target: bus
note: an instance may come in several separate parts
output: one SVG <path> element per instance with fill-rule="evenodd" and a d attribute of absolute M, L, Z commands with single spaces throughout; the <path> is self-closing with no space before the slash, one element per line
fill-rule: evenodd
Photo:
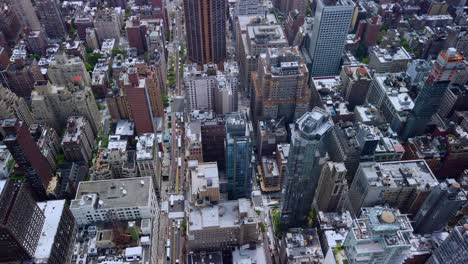
<path fill-rule="evenodd" d="M 180 169 L 181 165 L 181 159 L 179 156 L 178 161 L 178 166 Z"/>
<path fill-rule="evenodd" d="M 170 261 L 171 252 L 170 247 L 170 239 L 167 239 L 166 244 L 166 260 L 169 261 Z"/>
<path fill-rule="evenodd" d="M 179 136 L 178 139 L 178 147 L 180 150 L 181 146 L 181 136 Z"/>

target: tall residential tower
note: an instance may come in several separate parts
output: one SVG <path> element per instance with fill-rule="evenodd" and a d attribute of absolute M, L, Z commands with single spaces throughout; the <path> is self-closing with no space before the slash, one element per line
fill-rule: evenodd
<path fill-rule="evenodd" d="M 199 64 L 215 63 L 219 64 L 223 62 L 226 56 L 226 1 L 222 0 L 184 0 L 184 10 L 186 27 L 187 43 L 187 57 L 189 61 Z"/>
<path fill-rule="evenodd" d="M 291 140 L 286 177 L 283 190 L 281 204 L 281 225 L 283 229 L 296 226 L 304 223 L 307 215 L 310 210 L 321 172 L 321 165 L 325 162 L 322 158 L 326 156 L 325 143 L 325 138 L 334 125 L 327 111 L 317 107 L 310 112 L 307 112 L 295 122 L 294 128 L 291 132 Z"/>

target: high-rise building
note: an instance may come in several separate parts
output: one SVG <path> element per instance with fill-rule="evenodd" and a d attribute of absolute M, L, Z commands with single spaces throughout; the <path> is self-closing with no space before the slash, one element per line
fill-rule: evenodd
<path fill-rule="evenodd" d="M 121 35 L 120 30 L 121 27 L 120 20 L 116 13 L 114 9 L 110 9 L 106 8 L 107 9 L 101 9 L 97 11 L 95 16 L 94 25 L 96 32 L 97 38 L 99 43 L 103 43 L 104 39 L 114 39 L 117 43 L 119 40 Z"/>
<path fill-rule="evenodd" d="M 101 126 L 100 115 L 95 99 L 90 87 L 79 85 L 66 87 L 52 86 L 48 81 L 44 81 L 36 83 L 35 90 L 32 95 L 32 103 L 33 115 L 37 122 L 41 124 L 47 124 L 60 132 L 66 125 L 68 117 L 79 115 L 86 117 L 95 135 L 97 134 Z"/>
<path fill-rule="evenodd" d="M 88 121 L 82 116 L 73 116 L 68 118 L 67 122 L 67 126 L 61 143 L 64 153 L 65 159 L 68 161 L 81 161 L 85 162 L 90 160 L 92 157 L 92 152 L 95 142 L 95 138 L 90 125 Z"/>
<path fill-rule="evenodd" d="M 153 116 L 150 99 L 148 92 L 148 86 L 145 78 L 139 78 L 135 66 L 128 69 L 126 74 L 122 74 L 121 76 L 123 79 L 123 85 L 131 117 L 135 124 L 136 133 L 140 135 L 144 133 L 153 133 Z"/>
<path fill-rule="evenodd" d="M 146 29 L 145 25 L 142 24 L 139 16 L 131 16 L 128 21 L 127 19 L 125 30 L 126 29 L 129 46 L 133 48 L 136 48 L 139 54 L 143 54 L 145 50 L 145 43 L 144 38 Z"/>
<path fill-rule="evenodd" d="M 161 86 L 162 85 L 161 80 L 161 76 L 160 67 L 155 66 L 151 66 L 147 68 L 145 80 L 146 85 L 152 113 L 154 117 L 164 117 L 164 107 L 162 99 L 164 93 L 164 89 L 165 85 Z"/>
<path fill-rule="evenodd" d="M 408 255 L 412 246 L 409 240 L 409 237 L 413 231 L 410 221 L 406 215 L 400 214 L 399 210 L 386 207 L 368 207 L 362 209 L 361 216 L 354 220 L 353 227 L 348 233 L 343 244 L 347 255 L 348 263 L 353 264 L 363 263 L 370 264 L 387 264 L 402 263 Z"/>
<path fill-rule="evenodd" d="M 351 65 L 347 66 L 343 66 L 340 76 L 342 81 L 343 89 L 343 93 L 345 96 L 345 100 L 349 102 L 348 107 L 353 110 L 355 106 L 364 104 L 366 96 L 367 95 L 372 78 L 370 74 L 368 69 L 363 65 Z"/>
<path fill-rule="evenodd" d="M 80 182 L 75 199 L 70 202 L 70 209 L 79 226 L 99 222 L 109 223 L 115 220 L 126 221 L 133 220 L 158 218 L 159 212 L 157 198 L 152 183 L 151 177 L 138 177 L 134 178 L 117 179 L 98 181 L 84 181 Z"/>
<path fill-rule="evenodd" d="M 47 43 L 47 41 L 43 31 L 37 30 L 39 31 L 33 31 L 25 30 L 25 41 L 27 46 L 27 50 L 31 53 L 39 55 L 46 55 Z"/>
<path fill-rule="evenodd" d="M 438 182 L 430 169 L 424 160 L 413 160 L 411 161 L 381 162 L 382 163 L 368 162 L 361 162 L 349 190 L 349 198 L 352 209 L 356 215 L 360 212 L 362 207 L 368 207 L 387 204 L 392 207 L 397 208 L 405 212 L 417 212 L 430 193 L 432 189 L 438 186 Z"/>
<path fill-rule="evenodd" d="M 18 16 L 18 17 L 20 21 L 20 26 L 23 28 L 27 26 L 30 30 L 32 30 L 36 31 L 41 29 L 39 21 L 31 0 L 21 0 L 17 1 L 9 1 L 12 5 L 13 8 Z"/>
<path fill-rule="evenodd" d="M 77 32 L 77 34 L 80 40 L 85 41 L 86 39 L 86 29 L 95 27 L 94 26 L 93 22 L 93 18 L 90 16 L 79 16 L 81 17 L 76 17 L 74 22 Z"/>
<path fill-rule="evenodd" d="M 223 171 L 224 171 L 226 163 L 225 160 L 225 149 L 226 129 L 224 120 L 221 118 L 216 119 L 203 120 L 201 123 L 201 138 L 203 154 L 203 162 L 217 162 L 218 168 Z"/>
<path fill-rule="evenodd" d="M 258 70 L 252 74 L 253 87 L 254 91 L 252 92 L 255 102 L 253 112 L 255 121 L 266 119 L 284 119 L 286 123 L 292 122 L 309 110 L 310 96 L 310 90 L 307 84 L 308 80 L 308 70 L 297 48 L 283 48 L 279 49 L 273 48 L 269 48 L 265 56 L 263 56 L 259 59 Z"/>
<path fill-rule="evenodd" d="M 447 224 L 450 218 L 456 215 L 457 211 L 467 202 L 467 198 L 464 192 L 460 187 L 460 184 L 453 179 L 448 179 L 441 183 L 436 187 L 433 188 L 431 192 L 425 200 L 417 214 L 415 216 L 413 225 L 416 232 L 423 234 L 429 234 L 435 231 L 438 231 L 444 228 Z"/>
<path fill-rule="evenodd" d="M 18 173 L 24 173 L 26 180 L 31 186 L 38 198 L 45 198 L 45 192 L 52 177 L 52 170 L 49 164 L 32 137 L 26 124 L 16 119 L 5 119 L 2 124 L 2 133 L 4 137 L 3 143 L 5 144 L 10 152 L 19 168 L 18 169 Z"/>
<path fill-rule="evenodd" d="M 327 76 L 335 75 L 338 73 L 345 42 L 354 13 L 354 3 L 350 0 L 340 0 L 336 1 L 324 0 L 318 0 L 315 14 L 314 25 L 311 32 L 308 32 L 309 38 L 306 42 L 305 48 L 311 62 L 310 73 L 310 77 Z"/>
<path fill-rule="evenodd" d="M 444 51 L 441 51 L 435 62 L 431 71 L 415 101 L 413 110 L 409 117 L 406 125 L 401 136 L 405 139 L 419 135 L 423 133 L 433 114 L 435 114 L 440 106 L 441 100 L 448 87 L 452 77 L 454 75 L 458 72 L 466 70 L 466 65 L 463 61 L 463 55 L 454 48 L 450 48 Z"/>
<path fill-rule="evenodd" d="M 225 118 L 226 134 L 226 139 L 225 143 L 226 149 L 226 173 L 229 199 L 235 199 L 249 197 L 252 189 L 252 170 L 253 170 L 251 162 L 252 154 L 251 129 L 251 124 L 247 121 L 245 113 L 242 112 L 228 113 Z"/>
<path fill-rule="evenodd" d="M 434 250 L 432 255 L 426 263 L 427 264 L 452 264 L 463 263 L 468 260 L 468 224 L 461 226 L 457 226 L 453 228 L 448 237 Z"/>
<path fill-rule="evenodd" d="M 201 64 L 213 63 L 218 64 L 222 63 L 226 57 L 226 1 L 220 0 L 184 0 L 184 9 L 187 40 L 187 57 L 190 62 Z"/>
<path fill-rule="evenodd" d="M 323 167 L 321 171 L 320 179 L 318 184 L 315 198 L 318 210 L 328 212 L 343 211 L 348 195 L 348 184 L 345 176 L 347 171 L 345 165 L 342 163 L 331 162 L 327 162 Z"/>
<path fill-rule="evenodd" d="M 67 34 L 66 26 L 65 25 L 64 18 L 61 13 L 59 2 L 52 0 L 39 0 L 35 2 L 36 6 L 36 9 L 39 19 L 45 30 L 46 35 L 49 39 L 53 39 L 60 40 L 65 38 Z"/>
<path fill-rule="evenodd" d="M 32 90 L 34 89 L 34 83 L 39 80 L 41 80 L 40 71 L 38 64 L 36 60 L 31 60 L 27 59 L 26 45 L 19 45 L 13 52 L 13 54 L 10 58 L 11 63 L 7 67 L 0 75 L 0 81 L 8 88 L 18 96 L 23 97 L 26 101 L 30 100 Z"/>
<path fill-rule="evenodd" d="M 19 15 L 15 11 L 9 4 L 1 3 L 0 6 L 0 34 L 3 34 L 6 40 L 10 46 L 15 46 L 19 39 L 22 32 L 21 28 L 21 24 L 19 20 Z"/>
<path fill-rule="evenodd" d="M 306 13 L 307 5 L 307 1 L 305 0 L 277 0 L 273 2 L 275 3 L 275 5 L 283 14 L 287 14 L 288 12 L 296 10 L 300 12 L 302 15 Z"/>
<path fill-rule="evenodd" d="M 321 166 L 325 163 L 324 159 L 326 156 L 326 141 L 327 135 L 334 125 L 327 111 L 317 107 L 310 112 L 306 113 L 296 121 L 291 133 L 291 141 L 287 166 L 287 170 L 281 200 L 281 225 L 283 230 L 292 227 L 305 223 L 305 219 L 311 208 L 315 193 L 319 180 Z"/>
<path fill-rule="evenodd" d="M 267 7 L 264 2 L 265 1 L 259 0 L 241 0 L 237 1 L 236 11 L 236 15 L 238 16 L 243 15 L 263 15 L 268 11 Z"/>
<path fill-rule="evenodd" d="M 218 87 L 218 83 L 216 79 L 216 69 L 215 65 L 204 65 L 204 71 L 198 71 L 195 64 L 189 65 L 184 70 L 184 82 L 190 108 L 191 111 L 195 110 L 210 111 L 214 111 L 215 105 L 215 98 L 214 94 Z"/>
<path fill-rule="evenodd" d="M 160 189 L 161 184 L 160 169 L 158 159 L 158 152 L 154 150 L 156 147 L 157 141 L 156 137 L 154 133 L 147 133 L 139 136 L 138 139 L 136 149 L 136 163 L 138 168 L 139 176 L 142 177 L 150 177 L 153 181 L 153 186 L 157 194 Z"/>
<path fill-rule="evenodd" d="M 276 19 L 274 22 L 266 21 L 262 21 L 258 23 L 254 23 L 255 19 L 250 16 L 246 16 L 239 20 L 238 31 L 238 35 L 236 36 L 238 53 L 237 57 L 239 62 L 240 70 L 240 80 L 245 92 L 250 96 L 253 89 L 251 73 L 258 70 L 258 60 L 261 54 L 266 52 L 269 48 L 277 48 L 288 47 L 288 43 L 282 27 L 276 23 Z"/>
<path fill-rule="evenodd" d="M 41 231 L 44 224 L 45 217 L 31 195 L 26 185 L 10 180 L 0 180 L 0 244 L 2 248 L 0 251 L 0 262 L 12 262 L 32 259 L 41 236 Z"/>
<path fill-rule="evenodd" d="M 24 122 L 30 127 L 34 121 L 32 114 L 27 104 L 23 98 L 16 96 L 13 92 L 6 88 L 0 85 L 0 119 L 16 118 Z"/>
<path fill-rule="evenodd" d="M 53 59 L 49 62 L 49 66 L 47 70 L 47 75 L 50 81 L 53 85 L 62 86 L 67 86 L 72 82 L 76 83 L 80 83 L 86 86 L 90 86 L 92 82 L 91 78 L 85 67 L 84 62 L 78 57 L 70 57 L 65 54 L 56 54 Z"/>

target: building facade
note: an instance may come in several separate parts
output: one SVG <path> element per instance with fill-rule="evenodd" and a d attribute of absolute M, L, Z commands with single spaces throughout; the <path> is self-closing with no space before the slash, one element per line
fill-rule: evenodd
<path fill-rule="evenodd" d="M 226 57 L 226 2 L 221 0 L 198 0 L 194 1 L 188 0 L 184 0 L 184 9 L 187 40 L 187 59 L 191 62 L 201 64 L 213 63 L 218 64 L 222 63 Z"/>
<path fill-rule="evenodd" d="M 311 112 L 307 112 L 295 122 L 291 135 L 291 141 L 287 166 L 287 171 L 283 188 L 283 194 L 281 200 L 281 211 L 280 222 L 282 229 L 293 227 L 305 222 L 305 219 L 311 208 L 315 193 L 319 180 L 321 166 L 325 163 L 324 159 L 326 151 L 326 140 L 328 132 L 333 128 L 333 123 L 330 118 L 328 113 L 324 110 L 316 107 Z"/>

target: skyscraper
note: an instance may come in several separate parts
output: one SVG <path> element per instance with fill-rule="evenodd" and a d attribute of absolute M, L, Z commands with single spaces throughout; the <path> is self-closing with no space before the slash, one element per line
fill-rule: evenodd
<path fill-rule="evenodd" d="M 250 128 L 244 113 L 240 112 L 236 112 L 227 114 L 225 123 L 226 129 L 226 140 L 225 144 L 226 148 L 226 173 L 228 184 L 228 191 L 229 199 L 234 199 L 250 197 L 252 186 L 252 173 L 251 156 L 252 158 L 251 147 Z"/>
<path fill-rule="evenodd" d="M 311 208 L 315 192 L 319 181 L 321 165 L 325 162 L 322 158 L 326 156 L 325 140 L 328 133 L 334 125 L 328 112 L 320 108 L 316 107 L 311 112 L 307 112 L 295 122 L 294 127 L 291 132 L 291 141 L 287 167 L 287 171 L 281 200 L 281 223 L 282 229 L 296 226 L 304 223 L 307 215 Z"/>
<path fill-rule="evenodd" d="M 468 224 L 464 224 L 466 225 L 456 227 L 452 229 L 449 236 L 443 241 L 438 248 L 434 250 L 432 255 L 426 263 L 427 264 L 452 264 L 465 263 L 468 259 Z"/>
<path fill-rule="evenodd" d="M 132 67 L 127 70 L 129 72 L 125 75 L 124 84 L 124 89 L 127 100 L 128 105 L 132 119 L 135 123 L 135 127 L 137 135 L 140 135 L 144 133 L 153 133 L 153 116 L 150 103 L 150 98 L 148 92 L 148 87 L 144 78 L 139 78 L 137 72 L 136 68 Z"/>
<path fill-rule="evenodd" d="M 30 110 L 27 104 L 23 98 L 17 96 L 10 90 L 0 85 L 0 119 L 12 118 L 16 118 L 20 120 L 25 122 L 28 126 L 32 125 L 34 119 Z"/>
<path fill-rule="evenodd" d="M 466 65 L 463 61 L 463 55 L 454 48 L 450 48 L 444 51 L 441 51 L 435 62 L 431 71 L 415 101 L 413 110 L 409 117 L 406 125 L 401 136 L 405 139 L 423 134 L 425 129 L 433 114 L 436 113 L 440 105 L 441 100 L 449 85 L 453 76 L 460 71 L 467 71 Z"/>
<path fill-rule="evenodd" d="M 318 0 L 315 14 L 314 25 L 311 32 L 308 33 L 309 37 L 306 43 L 305 48 L 311 61 L 310 74 L 311 77 L 336 75 L 338 73 L 345 42 L 346 38 L 354 12 L 354 3 L 350 0 L 339 0 L 335 1 L 329 0 Z"/>
<path fill-rule="evenodd" d="M 466 196 L 460 187 L 460 184 L 453 179 L 447 179 L 446 181 L 441 183 L 436 187 L 434 187 L 430 194 L 425 200 L 420 209 L 414 218 L 414 225 L 415 231 L 424 234 L 429 234 L 435 231 L 439 231 L 447 225 L 449 219 L 454 216 L 457 212 L 467 201 Z"/>
<path fill-rule="evenodd" d="M 35 30 L 33 31 L 40 30 L 40 26 L 38 18 L 33 6 L 31 0 L 16 0 L 14 1 L 10 1 L 11 4 L 17 15 L 19 20 L 20 20 L 20 26 L 25 27 L 27 26 L 30 30 Z"/>
<path fill-rule="evenodd" d="M 37 0 L 36 3 L 36 10 L 39 17 L 40 21 L 43 26 L 45 30 L 46 36 L 50 39 L 57 39 L 59 40 L 65 38 L 67 33 L 65 25 L 61 11 L 57 1 L 53 0 Z"/>
<path fill-rule="evenodd" d="M 253 94 L 255 102 L 253 111 L 255 122 L 264 119 L 279 119 L 283 118 L 288 123 L 292 122 L 308 111 L 310 100 L 310 90 L 307 85 L 308 79 L 308 70 L 297 48 L 272 48 L 268 49 L 265 56 L 259 59 L 257 72 L 252 73 L 253 85 L 254 89 Z"/>
<path fill-rule="evenodd" d="M 184 10 L 186 27 L 187 43 L 187 57 L 189 61 L 199 64 L 215 63 L 219 64 L 223 62 L 226 56 L 226 1 L 222 0 L 184 0 Z"/>
<path fill-rule="evenodd" d="M 321 171 L 320 179 L 318 185 L 315 199 L 318 207 L 318 210 L 327 212 L 342 211 L 345 205 L 346 199 L 348 196 L 348 184 L 346 178 L 347 171 L 344 163 L 331 162 L 327 162 L 323 167 Z"/>
<path fill-rule="evenodd" d="M 2 124 L 2 133 L 4 137 L 3 141 L 19 167 L 19 171 L 25 174 L 26 180 L 31 186 L 38 198 L 42 198 L 45 196 L 45 192 L 52 177 L 52 170 L 46 159 L 43 155 L 32 137 L 26 124 L 16 119 L 5 119 Z"/>
<path fill-rule="evenodd" d="M 5 262 L 23 260 L 29 260 L 33 257 L 41 235 L 42 227 L 44 223 L 44 216 L 34 200 L 31 196 L 25 184 L 18 183 L 11 180 L 0 180 L 0 246 L 2 250 L 0 250 L 0 262 Z"/>

